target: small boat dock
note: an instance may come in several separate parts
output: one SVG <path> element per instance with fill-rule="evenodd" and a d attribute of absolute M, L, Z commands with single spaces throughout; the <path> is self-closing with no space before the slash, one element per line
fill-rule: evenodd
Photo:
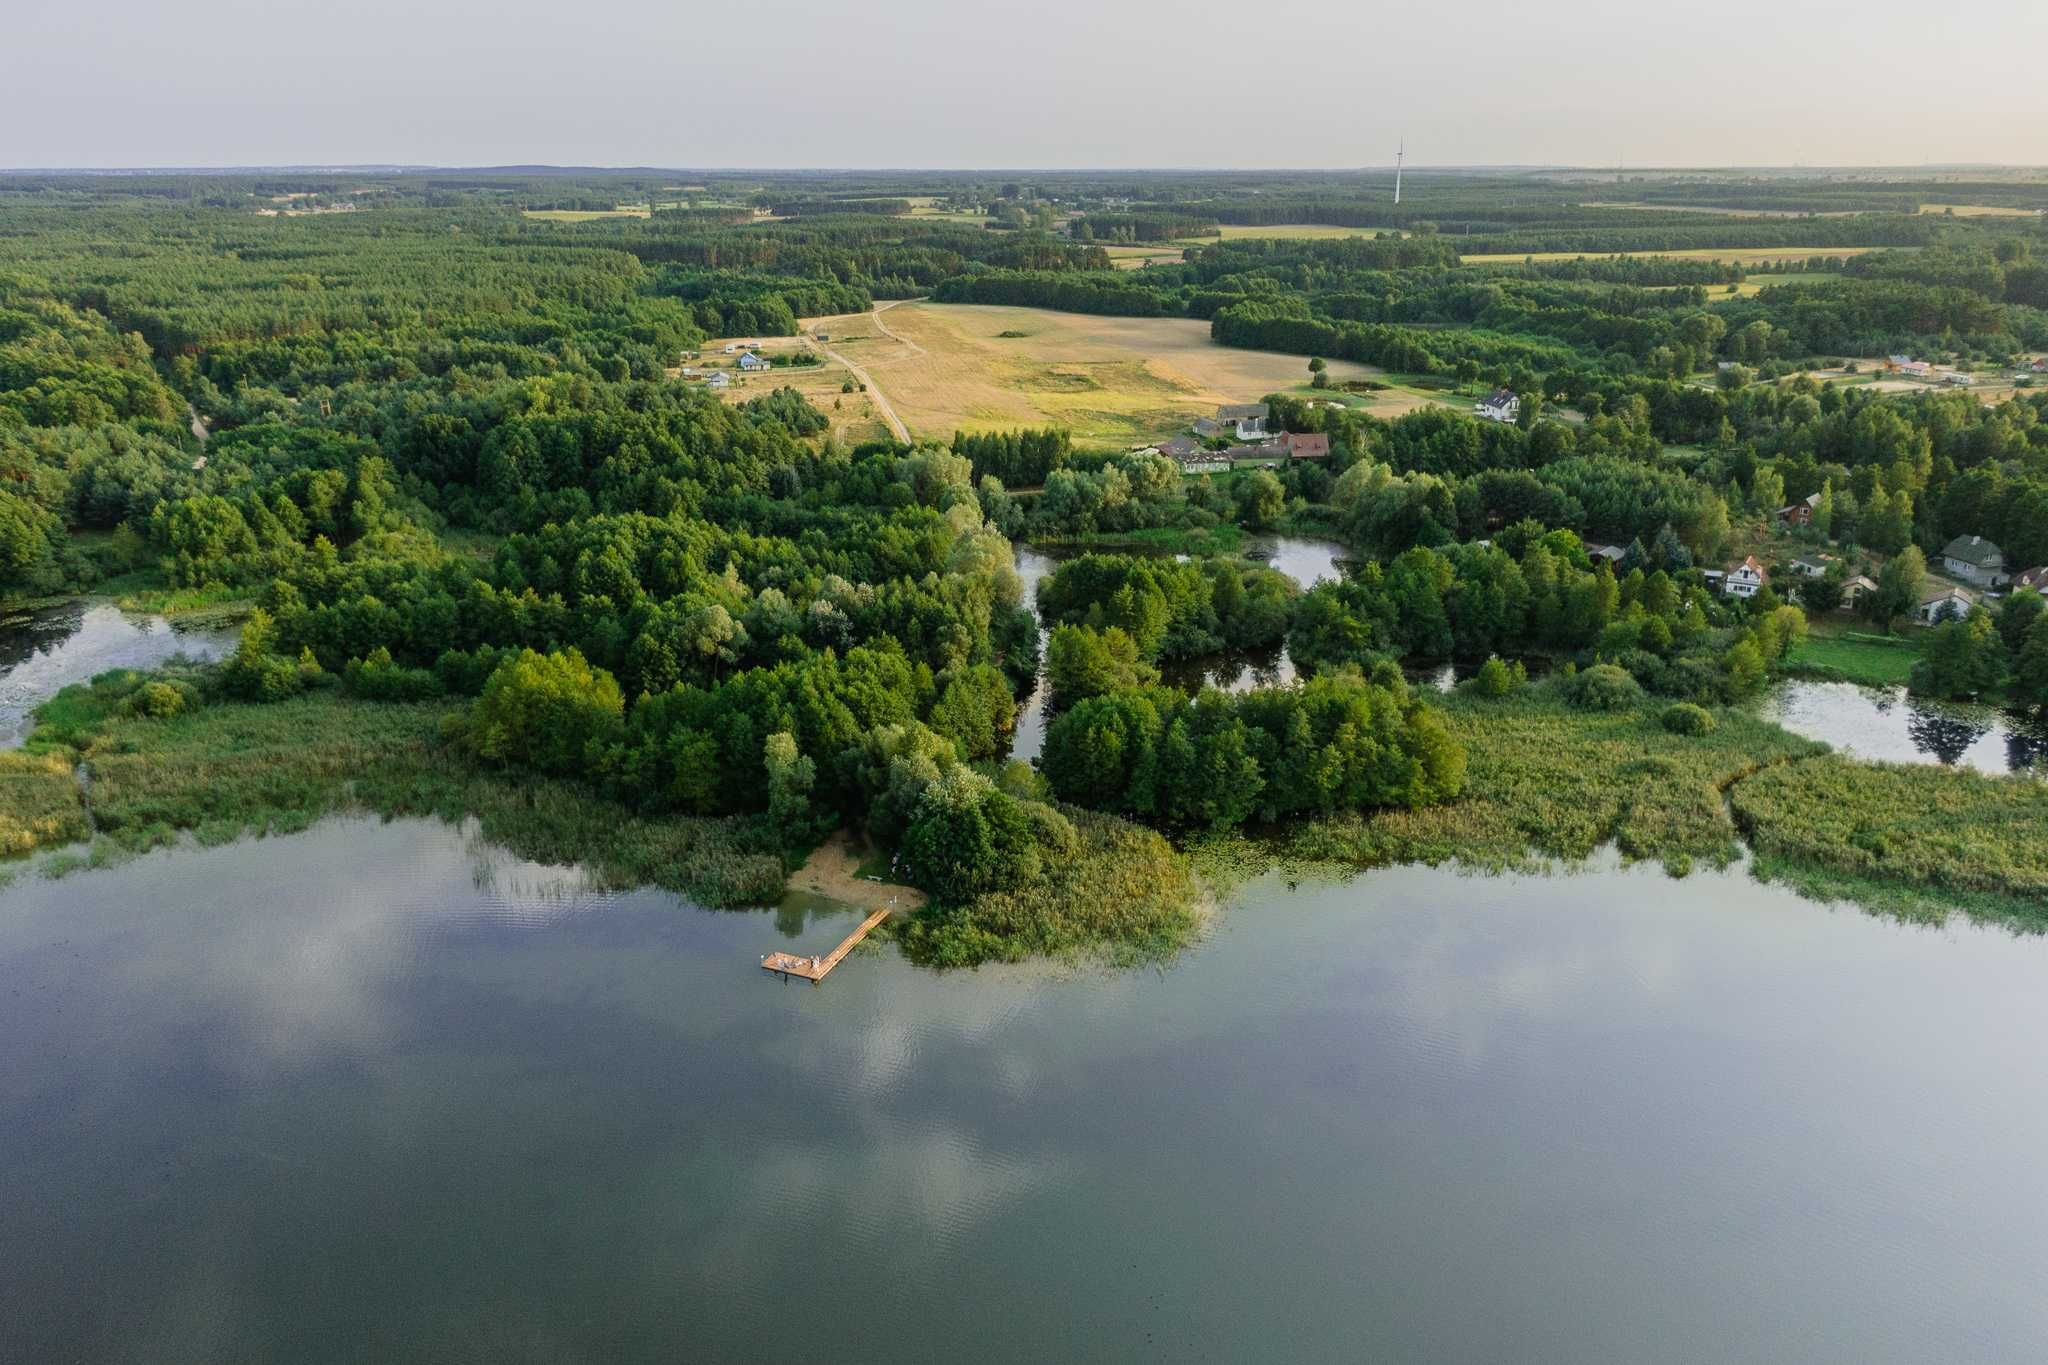
<path fill-rule="evenodd" d="M 893 903 L 869 914 L 853 932 L 828 954 L 821 956 L 800 956 L 780 951 L 762 955 L 761 964 L 763 969 L 780 975 L 786 980 L 791 977 L 798 977 L 815 982 L 820 981 L 833 970 L 862 939 L 893 912 Z"/>

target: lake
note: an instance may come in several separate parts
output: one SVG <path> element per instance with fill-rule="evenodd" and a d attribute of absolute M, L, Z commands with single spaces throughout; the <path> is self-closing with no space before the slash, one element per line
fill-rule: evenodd
<path fill-rule="evenodd" d="M 2035 1082 L 2048 1021 L 2048 942 L 1959 924 L 1937 931 L 1817 906 L 1730 872 L 1686 879 L 1598 862 L 1578 876 L 1466 878 L 1444 869 L 1386 869 L 1340 885 L 1253 882 L 1187 954 L 1159 970 L 999 968 L 942 975 L 864 950 L 816 987 L 762 974 L 761 951 L 823 949 L 854 921 L 815 902 L 756 912 L 708 912 L 663 893 L 596 894 L 576 872 L 530 865 L 437 822 L 342 819 L 287 838 L 165 851 L 54 881 L 23 874 L 0 897 L 0 1360 L 868 1360 L 1633 1362 L 2039 1360 L 2048 1309 L 2031 1269 L 2048 1263 L 2048 1090 Z"/>
<path fill-rule="evenodd" d="M 19 615 L 0 625 L 0 748 L 19 747 L 32 726 L 31 711 L 64 687 L 116 668 L 153 669 L 179 654 L 201 661 L 223 657 L 233 651 L 239 639 L 239 626 L 176 627 L 160 616 L 124 612 L 105 602 L 83 600 Z"/>
<path fill-rule="evenodd" d="M 1775 686 L 1761 705 L 1761 715 L 1795 733 L 1826 742 L 1847 753 L 1873 760 L 1967 766 L 1994 775 L 2024 772 L 2048 777 L 2048 724 L 1991 707 L 1934 702 L 1912 697 L 1902 688 L 1872 688 L 1843 683 L 1791 680 Z"/>

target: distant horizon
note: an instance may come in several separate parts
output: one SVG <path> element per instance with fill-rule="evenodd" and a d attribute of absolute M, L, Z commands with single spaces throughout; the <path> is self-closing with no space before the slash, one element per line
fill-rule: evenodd
<path fill-rule="evenodd" d="M 1404 138 L 1413 164 L 1435 168 L 2048 165 L 2037 56 L 2048 47 L 2048 8 L 2033 0 L 1984 0 L 1952 21 L 1908 0 L 1868 0 L 1851 14 L 1807 0 L 1728 0 L 1713 11 L 1566 0 L 1536 16 L 1508 0 L 1476 0 L 1447 11 L 1354 0 L 1305 0 L 1273 12 L 1216 0 L 1049 0 L 1025 13 L 992 15 L 937 0 L 873 0 L 854 13 L 826 0 L 678 7 L 655 0 L 604 0 L 571 9 L 548 0 L 361 0 L 340 20 L 311 7 L 224 0 L 84 6 L 33 0 L 8 18 L 13 62 L 0 102 L 0 164 L 32 170 L 366 165 L 365 149 L 395 153 L 390 164 L 445 167 L 537 164 L 819 169 L 1005 167 L 1343 169 L 1388 164 Z"/>
<path fill-rule="evenodd" d="M 948 175 L 1129 174 L 1362 175 L 1394 172 L 1394 163 L 1343 166 L 1217 164 L 1091 165 L 1011 165 L 989 164 L 927 165 L 723 165 L 672 163 L 520 162 L 459 161 L 426 162 L 364 160 L 214 163 L 133 163 L 14 165 L 0 166 L 0 175 L 34 174 L 133 175 L 307 173 L 417 174 L 422 173 L 546 173 L 768 175 Z M 1681 163 L 1621 165 L 1563 161 L 1426 163 L 1410 159 L 1404 164 L 1407 173 L 1572 173 L 1599 175 L 1773 173 L 1777 174 L 1882 173 L 2048 172 L 2048 159 L 2040 162 L 1810 163 Z"/>

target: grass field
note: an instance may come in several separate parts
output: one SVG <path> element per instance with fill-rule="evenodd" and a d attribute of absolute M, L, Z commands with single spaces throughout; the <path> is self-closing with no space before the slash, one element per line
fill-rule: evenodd
<path fill-rule="evenodd" d="M 1548 262 L 1623 256 L 1721 261 L 1737 264 L 1756 264 L 1807 260 L 1817 256 L 1848 257 L 1880 250 L 1903 250 L 1910 248 L 1858 247 L 1738 248 L 1708 248 L 1614 252 L 1591 251 L 1482 254 L 1462 255 L 1465 264 L 1516 264 L 1526 261 Z"/>
<path fill-rule="evenodd" d="M 1306 361 L 1303 357 L 1222 347 L 1210 341 L 1208 325 L 1196 320 L 1105 317 L 1017 307 L 909 303 L 876 314 L 809 320 L 806 329 L 823 328 L 834 336 L 831 345 L 869 373 L 914 435 L 944 438 L 953 433 L 1063 424 L 1082 442 L 1132 444 L 1169 435 L 1223 403 L 1254 401 L 1268 392 L 1308 391 Z M 1334 380 L 1374 377 L 1369 367 L 1333 360 L 1329 371 Z M 845 373 L 832 366 L 821 378 L 834 398 Z"/>

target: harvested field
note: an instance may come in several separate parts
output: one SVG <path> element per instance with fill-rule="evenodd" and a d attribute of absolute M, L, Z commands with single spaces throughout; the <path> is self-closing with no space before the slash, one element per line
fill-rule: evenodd
<path fill-rule="evenodd" d="M 1082 442 L 1128 444 L 1168 435 L 1222 403 L 1252 401 L 1271 392 L 1308 391 L 1306 357 L 1221 347 L 1210 340 L 1208 324 L 1194 320 L 1103 317 L 1029 308 L 919 303 L 890 306 L 876 313 L 806 321 L 806 330 L 828 330 L 833 347 L 868 373 L 915 436 L 948 437 L 956 430 L 981 431 L 1053 424 L 1067 426 Z M 1332 360 L 1332 380 L 1377 377 L 1367 366 Z M 832 390 L 845 375 L 834 367 Z"/>

